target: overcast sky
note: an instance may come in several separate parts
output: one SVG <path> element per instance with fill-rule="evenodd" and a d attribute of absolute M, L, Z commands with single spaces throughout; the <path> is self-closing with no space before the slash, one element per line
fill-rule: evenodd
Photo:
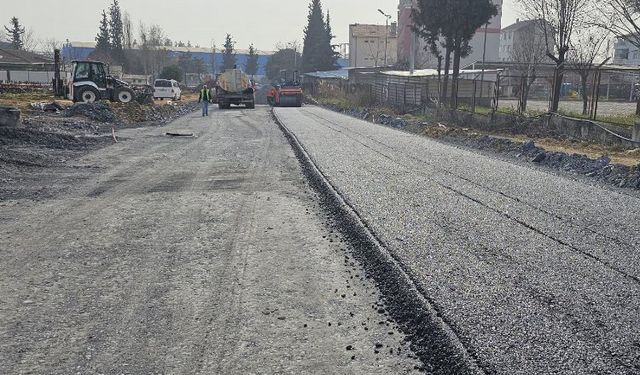
<path fill-rule="evenodd" d="M 159 24 L 172 40 L 182 40 L 209 47 L 214 40 L 218 46 L 222 44 L 226 33 L 231 33 L 237 42 L 237 48 L 244 49 L 253 42 L 259 50 L 273 50 L 278 43 L 302 41 L 302 31 L 305 26 L 309 0 L 181 0 L 177 1 L 155 0 L 120 0 L 121 7 L 131 15 L 135 23 Z M 43 39 L 51 38 L 74 41 L 93 41 L 97 32 L 101 10 L 109 5 L 112 0 L 66 0 L 62 1 L 42 0 L 2 0 L 2 16 L 8 18 L 1 23 L 7 24 L 10 17 L 17 16 L 26 28 L 32 28 L 37 36 Z M 337 37 L 335 43 L 348 42 L 348 25 L 352 23 L 384 23 L 384 17 L 376 11 L 380 8 L 397 18 L 397 0 L 321 0 L 325 10 L 331 10 L 333 32 Z M 503 26 L 511 24 L 518 16 L 513 0 L 504 0 Z"/>

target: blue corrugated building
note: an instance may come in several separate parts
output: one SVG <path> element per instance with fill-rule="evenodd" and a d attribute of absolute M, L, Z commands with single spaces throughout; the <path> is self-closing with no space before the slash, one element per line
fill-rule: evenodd
<path fill-rule="evenodd" d="M 62 55 L 65 62 L 70 62 L 74 60 L 82 60 L 88 58 L 95 48 L 95 43 L 91 42 L 71 42 L 64 45 L 62 51 Z M 167 49 L 170 57 L 177 59 L 181 53 L 190 53 L 195 58 L 201 59 L 203 61 L 205 68 L 212 70 L 212 49 L 189 47 L 162 47 Z M 266 51 L 258 51 L 259 55 L 258 60 L 258 75 L 265 75 L 267 62 L 270 56 L 274 52 Z M 242 50 L 237 50 L 237 64 L 241 67 L 245 67 L 248 57 L 248 51 Z M 223 62 L 223 55 L 220 51 L 216 51 L 215 57 L 216 61 L 216 66 L 219 67 Z"/>
<path fill-rule="evenodd" d="M 87 59 L 90 54 L 95 50 L 95 42 L 71 42 L 65 44 L 62 51 L 63 58 L 67 63 L 76 60 Z M 208 48 L 182 47 L 167 47 L 170 58 L 176 58 L 183 53 L 190 53 L 195 58 L 201 59 L 207 69 L 212 69 L 212 49 Z M 258 76 L 266 75 L 266 65 L 270 56 L 274 53 L 270 51 L 258 51 Z M 237 50 L 237 63 L 239 67 L 245 67 L 248 57 L 248 50 Z M 223 62 L 223 54 L 219 49 L 215 55 L 216 62 L 215 66 L 219 67 Z M 339 59 L 338 64 L 342 67 L 348 66 L 348 61 L 344 59 Z"/>

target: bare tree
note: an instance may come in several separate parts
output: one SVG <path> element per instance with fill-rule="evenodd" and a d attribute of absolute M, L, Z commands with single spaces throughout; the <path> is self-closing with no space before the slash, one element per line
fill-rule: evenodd
<path fill-rule="evenodd" d="M 599 12 L 599 17 L 594 23 L 601 28 L 610 32 L 620 39 L 625 40 L 634 46 L 640 49 L 640 0 L 604 0 L 598 8 Z M 636 95 L 637 99 L 636 111 L 636 115 L 640 117 L 640 95 Z"/>
<path fill-rule="evenodd" d="M 640 0 L 606 0 L 598 5 L 598 17 L 594 22 L 597 26 L 610 32 L 619 38 L 624 39 L 636 47 L 640 48 Z"/>
<path fill-rule="evenodd" d="M 169 59 L 167 50 L 163 45 L 166 38 L 163 29 L 158 25 L 152 25 L 148 27 L 141 22 L 139 26 L 139 31 L 140 45 L 138 53 L 140 57 L 142 68 L 145 75 L 151 75 L 155 76 L 159 75 L 163 68 L 169 64 Z"/>
<path fill-rule="evenodd" d="M 30 27 L 22 36 L 23 50 L 31 52 L 35 52 L 39 50 L 42 46 L 42 41 L 35 34 L 34 30 Z"/>
<path fill-rule="evenodd" d="M 568 55 L 569 66 L 580 76 L 581 84 L 581 95 L 583 102 L 583 108 L 582 115 L 588 115 L 588 108 L 589 94 L 587 90 L 589 77 L 599 68 L 594 65 L 597 59 L 601 59 L 601 65 L 607 62 L 608 58 L 602 59 L 609 49 L 608 41 L 610 36 L 608 32 L 604 32 L 600 29 L 593 27 L 589 27 L 581 29 L 575 33 L 575 35 L 571 42 L 571 48 Z"/>
<path fill-rule="evenodd" d="M 49 58 L 53 59 L 54 55 L 54 50 L 58 49 L 58 50 L 62 48 L 63 43 L 60 41 L 54 38 L 47 38 L 46 40 L 42 41 L 42 49 L 41 53 L 45 56 L 49 57 Z"/>
<path fill-rule="evenodd" d="M 575 30 L 585 26 L 587 23 L 587 18 L 593 11 L 593 0 L 518 0 L 527 14 L 534 19 L 539 19 L 543 20 L 542 25 L 544 31 L 546 50 L 547 56 L 554 61 L 556 65 L 550 112 L 557 112 L 558 110 L 561 91 L 567 60 L 567 55 L 570 51 L 571 41 Z"/>
<path fill-rule="evenodd" d="M 529 94 L 532 85 L 536 81 L 539 67 L 542 63 L 550 61 L 546 54 L 547 50 L 546 45 L 546 40 L 544 34 L 545 30 L 542 25 L 543 20 L 529 20 L 527 25 L 524 31 L 516 34 L 517 38 L 514 42 L 511 54 L 511 59 L 520 75 L 520 92 L 518 106 L 519 113 L 526 112 Z"/>

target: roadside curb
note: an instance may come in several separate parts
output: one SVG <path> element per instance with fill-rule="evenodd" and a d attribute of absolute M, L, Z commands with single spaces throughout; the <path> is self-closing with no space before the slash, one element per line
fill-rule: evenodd
<path fill-rule="evenodd" d="M 277 116 L 276 111 L 272 110 L 272 116 L 292 148 L 310 185 L 319 196 L 323 208 L 327 210 L 333 225 L 339 230 L 353 249 L 353 254 L 365 269 L 368 278 L 374 279 L 386 302 L 390 314 L 398 323 L 401 329 L 411 341 L 411 348 L 425 365 L 422 370 L 436 374 L 480 375 L 485 373 L 479 365 L 477 359 L 467 350 L 451 327 L 445 322 L 429 300 L 416 286 L 411 277 L 350 203 L 342 196 L 321 171 L 300 141 Z"/>

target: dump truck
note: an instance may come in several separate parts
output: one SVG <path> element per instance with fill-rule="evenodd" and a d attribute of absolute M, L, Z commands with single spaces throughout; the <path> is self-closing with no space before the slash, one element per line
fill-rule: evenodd
<path fill-rule="evenodd" d="M 229 109 L 233 105 L 245 105 L 247 109 L 255 109 L 255 86 L 251 78 L 240 69 L 235 68 L 233 69 L 228 69 L 217 78 L 215 90 L 215 98 L 220 109 Z"/>

